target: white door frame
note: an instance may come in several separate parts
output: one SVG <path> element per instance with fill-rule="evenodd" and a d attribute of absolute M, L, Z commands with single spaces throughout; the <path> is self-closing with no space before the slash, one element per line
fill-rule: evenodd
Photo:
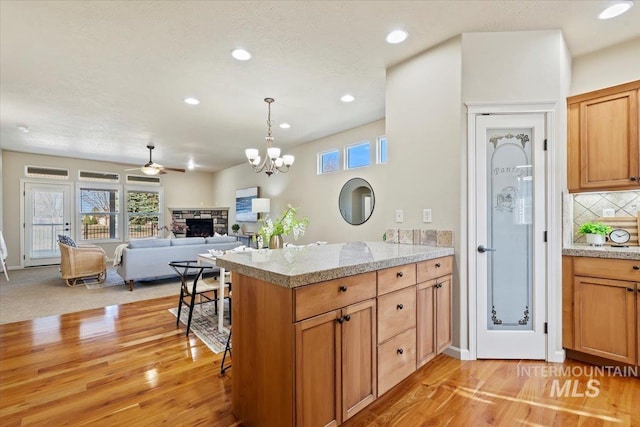
<path fill-rule="evenodd" d="M 75 205 L 74 200 L 73 183 L 67 182 L 31 179 L 20 179 L 20 242 L 20 267 L 25 269 L 26 245 L 25 239 L 26 237 L 26 214 L 25 210 L 26 194 L 26 184 L 40 185 L 48 185 L 67 186 L 68 188 L 69 199 L 68 204 L 70 210 L 69 213 L 71 220 L 69 235 L 74 239 L 74 229 L 72 226 L 75 216 L 74 207 Z"/>
<path fill-rule="evenodd" d="M 476 218 L 477 209 L 475 197 L 476 157 L 476 116 L 486 114 L 511 114 L 544 113 L 546 117 L 546 131 L 549 147 L 546 160 L 547 204 L 546 220 L 547 230 L 546 262 L 547 266 L 545 285 L 546 321 L 549 325 L 546 340 L 546 361 L 560 362 L 564 360 L 564 352 L 561 348 L 561 314 L 559 310 L 562 302 L 555 287 L 561 285 L 556 282 L 556 271 L 562 267 L 558 243 L 561 238 L 561 221 L 554 214 L 560 202 L 561 193 L 557 186 L 555 172 L 555 156 L 554 144 L 555 129 L 554 116 L 556 101 L 550 102 L 524 103 L 466 103 L 467 109 L 467 214 L 468 221 L 467 240 L 467 293 L 469 358 L 473 360 L 477 359 L 476 319 L 477 315 L 476 304 L 477 296 L 475 279 L 477 270 L 476 251 L 478 244 L 476 237 L 476 223 L 470 219 Z"/>

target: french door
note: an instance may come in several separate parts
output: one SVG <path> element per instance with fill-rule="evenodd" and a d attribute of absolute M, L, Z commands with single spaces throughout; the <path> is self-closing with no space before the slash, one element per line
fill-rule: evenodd
<path fill-rule="evenodd" d="M 498 114 L 476 116 L 476 224 L 476 319 L 477 358 L 518 359 L 546 359 L 546 343 L 544 329 L 546 314 L 545 292 L 546 286 L 545 230 L 546 218 L 545 206 L 546 190 L 544 143 L 545 133 L 545 114 Z"/>
<path fill-rule="evenodd" d="M 57 184 L 24 182 L 24 232 L 23 236 L 24 260 L 24 266 L 34 266 L 56 264 L 60 263 L 60 254 L 57 242 L 57 236 L 61 234 L 71 236 L 72 201 L 71 196 L 71 184 Z"/>

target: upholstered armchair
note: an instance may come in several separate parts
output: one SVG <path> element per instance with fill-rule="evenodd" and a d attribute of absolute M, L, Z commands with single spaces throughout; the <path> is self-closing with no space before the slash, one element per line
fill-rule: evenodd
<path fill-rule="evenodd" d="M 60 269 L 62 276 L 68 286 L 75 286 L 80 279 L 90 278 L 94 278 L 94 283 L 103 283 L 106 278 L 106 255 L 103 249 L 94 245 L 86 245 L 74 247 L 58 241 L 61 254 L 61 262 Z"/>

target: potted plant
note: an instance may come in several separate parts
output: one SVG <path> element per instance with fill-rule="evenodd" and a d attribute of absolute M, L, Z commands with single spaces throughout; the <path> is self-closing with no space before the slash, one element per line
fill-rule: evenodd
<path fill-rule="evenodd" d="M 240 229 L 240 225 L 236 223 L 234 224 L 233 224 L 231 228 L 233 232 L 233 233 L 237 234 Z"/>
<path fill-rule="evenodd" d="M 593 246 L 602 246 L 605 241 L 605 236 L 609 234 L 612 231 L 611 227 L 600 222 L 586 222 L 581 225 L 578 230 L 578 234 L 582 234 L 586 235 L 587 243 Z"/>

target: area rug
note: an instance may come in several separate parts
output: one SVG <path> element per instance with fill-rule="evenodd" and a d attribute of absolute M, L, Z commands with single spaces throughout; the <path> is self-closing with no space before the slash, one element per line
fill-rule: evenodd
<path fill-rule="evenodd" d="M 210 302 L 205 304 L 197 305 L 194 309 L 191 324 L 191 333 L 193 333 L 209 348 L 216 354 L 224 351 L 226 344 L 228 334 L 217 330 L 218 318 L 214 311 L 214 302 Z M 184 305 L 181 312 L 180 320 L 186 333 L 186 324 L 188 320 L 188 306 Z M 230 324 L 229 315 L 228 301 L 225 301 L 224 318 L 224 326 L 228 328 Z M 176 317 L 178 308 L 173 308 L 168 310 Z"/>
<path fill-rule="evenodd" d="M 96 283 L 94 279 L 83 279 L 82 282 L 84 282 L 87 289 L 99 289 L 103 288 L 116 286 L 125 285 L 123 278 L 117 273 L 115 269 L 107 269 L 107 275 L 106 280 L 102 283 Z"/>

